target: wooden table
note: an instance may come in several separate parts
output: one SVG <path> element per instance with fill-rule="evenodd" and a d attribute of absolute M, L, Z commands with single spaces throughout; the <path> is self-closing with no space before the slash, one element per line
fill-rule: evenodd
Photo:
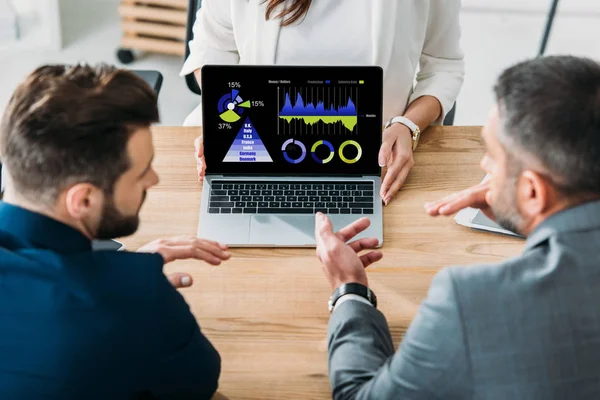
<path fill-rule="evenodd" d="M 193 261 L 169 264 L 166 271 L 186 271 L 192 274 L 195 282 L 193 287 L 182 291 L 203 331 L 218 349 L 223 361 L 219 392 L 232 399 L 331 399 L 327 370 L 326 331 L 329 317 L 327 306 L 330 290 L 312 249 L 235 249 L 231 260 L 217 268 Z M 483 151 L 478 127 L 436 127 L 425 132 L 415 156 L 416 163 L 403 189 L 384 212 L 384 260 L 368 269 L 370 284 L 378 296 L 380 308 L 387 317 L 396 345 L 400 341 L 426 293 L 434 274 L 443 266 L 492 262 L 519 253 L 524 245 L 522 240 L 494 234 L 478 232 L 456 225 L 451 218 L 431 218 L 424 213 L 423 204 L 479 182 L 485 176 L 478 166 Z M 201 133 L 200 128 L 158 127 L 153 130 L 156 150 L 155 167 L 161 178 L 160 184 L 151 190 L 141 215 L 142 223 L 138 234 L 123 241 L 130 250 L 157 238 L 196 233 L 201 195 L 193 154 L 193 139 Z"/>

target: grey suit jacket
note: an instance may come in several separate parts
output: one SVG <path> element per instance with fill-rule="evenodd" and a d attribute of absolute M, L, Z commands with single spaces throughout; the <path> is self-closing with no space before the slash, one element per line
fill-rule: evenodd
<path fill-rule="evenodd" d="M 600 202 L 591 202 L 553 215 L 541 224 L 529 237 L 523 255 L 495 265 L 443 269 L 434 279 L 428 294 L 403 339 L 396 353 L 384 315 L 371 306 L 355 300 L 346 301 L 335 309 L 329 323 L 329 362 L 330 376 L 334 399 L 497 399 L 501 400 L 534 399 L 600 399 Z"/>

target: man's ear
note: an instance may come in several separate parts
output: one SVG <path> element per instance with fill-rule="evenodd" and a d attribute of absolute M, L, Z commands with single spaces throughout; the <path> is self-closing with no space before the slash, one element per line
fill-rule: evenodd
<path fill-rule="evenodd" d="M 66 192 L 65 200 L 66 210 L 72 218 L 79 220 L 84 219 L 90 215 L 94 214 L 94 211 L 101 209 L 103 201 L 101 191 L 93 185 L 88 183 L 78 183 L 69 188 Z"/>
<path fill-rule="evenodd" d="M 544 177 L 537 172 L 530 170 L 525 170 L 520 176 L 518 181 L 517 200 L 519 205 L 520 211 L 531 219 L 544 214 L 550 206 L 550 203 L 553 196 L 553 189 L 550 184 Z"/>

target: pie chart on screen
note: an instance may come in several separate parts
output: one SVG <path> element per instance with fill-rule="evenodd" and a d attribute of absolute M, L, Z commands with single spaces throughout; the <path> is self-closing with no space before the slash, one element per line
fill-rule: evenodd
<path fill-rule="evenodd" d="M 233 89 L 221 97 L 218 104 L 218 109 L 220 118 L 224 121 L 231 123 L 236 122 L 241 119 L 245 109 L 252 107 L 250 100 L 244 101 L 239 94 L 239 90 Z"/>

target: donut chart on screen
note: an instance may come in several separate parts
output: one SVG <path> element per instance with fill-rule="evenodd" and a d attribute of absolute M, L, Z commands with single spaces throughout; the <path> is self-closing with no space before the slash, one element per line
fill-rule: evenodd
<path fill-rule="evenodd" d="M 288 162 L 292 164 L 297 164 L 301 162 L 305 159 L 307 151 L 305 145 L 301 142 L 297 140 L 293 139 L 289 139 L 283 143 L 282 148 L 284 159 Z M 287 149 L 289 145 L 295 145 L 299 147 L 301 151 L 300 157 L 295 159 L 291 157 L 288 153 Z"/>
<path fill-rule="evenodd" d="M 330 162 L 333 158 L 335 154 L 335 151 L 333 145 L 329 142 L 325 140 L 320 140 L 316 142 L 315 142 L 311 149 L 311 153 L 312 157 L 317 163 L 321 164 L 325 164 Z M 327 158 L 323 159 L 321 159 L 317 156 L 316 151 L 317 147 L 321 145 L 324 145 L 328 147 L 330 151 L 330 153 Z"/>
<path fill-rule="evenodd" d="M 359 143 L 353 140 L 348 140 L 344 142 L 343 142 L 339 148 L 339 153 L 340 159 L 344 162 L 348 164 L 353 164 L 360 160 L 360 159 L 362 155 L 362 149 Z M 345 157 L 343 152 L 346 146 L 353 146 L 355 147 L 357 151 L 357 155 L 352 159 Z"/>

